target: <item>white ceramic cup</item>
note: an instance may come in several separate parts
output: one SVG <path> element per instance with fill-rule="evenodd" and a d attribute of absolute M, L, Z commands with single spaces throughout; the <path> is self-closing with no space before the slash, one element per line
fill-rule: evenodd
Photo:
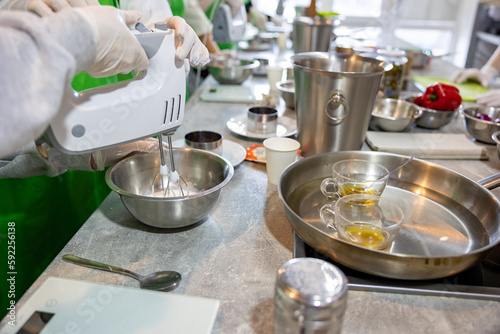
<path fill-rule="evenodd" d="M 276 86 L 276 83 L 282 80 L 283 74 L 283 68 L 280 66 L 273 65 L 275 66 L 268 66 L 267 69 L 267 78 L 269 82 L 270 88 L 270 92 L 277 92 L 278 90 Z"/>
<path fill-rule="evenodd" d="M 297 154 L 300 147 L 300 143 L 293 139 L 282 137 L 267 138 L 263 143 L 265 148 L 266 160 L 266 167 L 268 178 L 268 182 L 272 184 L 277 184 L 282 171 L 288 166 L 296 160 Z"/>

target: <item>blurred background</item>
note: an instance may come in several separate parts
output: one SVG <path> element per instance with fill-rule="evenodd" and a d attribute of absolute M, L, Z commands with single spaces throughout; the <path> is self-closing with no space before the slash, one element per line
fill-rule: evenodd
<path fill-rule="evenodd" d="M 317 0 L 317 8 L 326 11 L 335 11 L 342 16 L 342 29 L 360 30 L 360 28 L 371 27 L 363 30 L 363 34 L 392 33 L 397 37 L 419 48 L 432 50 L 432 54 L 444 56 L 458 67 L 481 67 L 500 43 L 499 29 L 500 25 L 500 14 L 496 13 L 497 9 L 476 0 L 443 0 L 437 1 L 427 0 Z M 252 0 L 253 5 L 262 12 L 270 16 L 274 16 L 278 5 L 278 0 Z M 295 7 L 308 7 L 311 0 L 285 0 L 285 8 L 284 17 L 295 17 Z M 337 40 L 337 44 L 342 44 L 341 40 Z M 336 34 L 342 34 L 338 29 Z"/>

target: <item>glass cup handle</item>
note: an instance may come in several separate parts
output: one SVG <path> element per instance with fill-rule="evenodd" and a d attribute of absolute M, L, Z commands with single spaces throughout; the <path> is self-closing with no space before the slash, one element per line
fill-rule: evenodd
<path fill-rule="evenodd" d="M 335 125 L 342 123 L 349 113 L 349 105 L 347 101 L 340 92 L 334 91 L 331 95 L 325 106 L 325 110 L 324 111 L 327 116 L 333 123 Z M 329 105 L 333 105 L 332 111 L 330 111 Z M 343 106 L 342 111 L 338 111 L 340 106 Z"/>
<path fill-rule="evenodd" d="M 321 207 L 320 212 L 320 217 L 323 222 L 327 225 L 327 227 L 336 231 L 337 227 L 335 221 L 335 216 L 334 205 L 332 204 L 326 204 Z"/>
<path fill-rule="evenodd" d="M 337 189 L 337 185 L 336 181 L 332 178 L 327 178 L 323 180 L 320 187 L 321 192 L 329 199 L 334 199 L 338 198 Z M 330 186 L 331 186 L 335 187 L 333 191 L 329 191 L 327 188 Z"/>

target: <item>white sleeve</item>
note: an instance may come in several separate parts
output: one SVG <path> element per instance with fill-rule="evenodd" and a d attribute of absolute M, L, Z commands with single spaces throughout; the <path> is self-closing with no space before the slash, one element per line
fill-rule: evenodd
<path fill-rule="evenodd" d="M 212 32 L 213 25 L 208 18 L 197 0 L 184 0 L 185 8 L 184 18 L 188 24 L 192 27 L 196 34 L 199 36 L 205 35 Z"/>
<path fill-rule="evenodd" d="M 120 8 L 124 10 L 137 10 L 141 12 L 141 17 L 140 21 L 147 27 L 152 27 L 154 23 L 163 21 L 169 17 L 173 16 L 170 6 L 167 0 L 120 0 Z"/>
<path fill-rule="evenodd" d="M 0 158 L 9 155 L 40 136 L 57 113 L 63 96 L 76 72 L 87 69 L 95 59 L 96 47 L 89 25 L 83 17 L 73 9 L 66 9 L 48 18 L 41 18 L 31 13 L 18 11 L 0 11 L 0 88 Z"/>

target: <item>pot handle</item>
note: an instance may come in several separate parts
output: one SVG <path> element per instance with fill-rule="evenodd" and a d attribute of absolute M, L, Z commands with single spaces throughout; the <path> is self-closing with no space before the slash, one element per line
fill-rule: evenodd
<path fill-rule="evenodd" d="M 335 125 L 342 123 L 345 118 L 349 113 L 349 106 L 347 101 L 339 91 L 334 91 L 331 95 L 325 106 L 325 110 L 324 111 L 328 118 L 332 120 Z M 333 112 L 338 110 L 339 106 L 343 106 L 343 113 L 339 113 L 339 115 L 335 112 L 332 115 L 329 111 L 330 108 L 328 108 L 330 104 L 333 105 Z"/>
<path fill-rule="evenodd" d="M 500 173 L 497 173 L 477 181 L 477 183 L 481 185 L 490 190 L 492 190 L 500 186 Z"/>
<path fill-rule="evenodd" d="M 423 110 L 421 108 L 417 108 L 419 109 L 414 113 L 413 118 L 416 119 L 420 118 L 423 114 Z"/>

